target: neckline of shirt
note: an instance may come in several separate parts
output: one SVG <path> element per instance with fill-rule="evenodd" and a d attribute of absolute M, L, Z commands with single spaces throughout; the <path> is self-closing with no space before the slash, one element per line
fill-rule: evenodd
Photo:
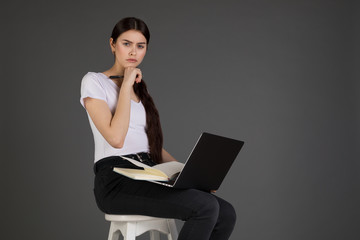
<path fill-rule="evenodd" d="M 119 87 L 116 83 L 103 73 L 102 72 L 98 72 L 98 74 L 102 75 L 106 80 L 110 80 L 110 81 L 112 85 L 119 89 Z M 134 101 L 136 100 L 131 99 L 131 101 L 137 104 L 141 104 L 141 100 L 138 101 L 140 102 Z"/>

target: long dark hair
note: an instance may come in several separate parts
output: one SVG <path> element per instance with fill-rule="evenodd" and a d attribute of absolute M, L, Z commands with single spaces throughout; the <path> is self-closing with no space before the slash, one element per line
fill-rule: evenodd
<path fill-rule="evenodd" d="M 161 127 L 159 114 L 157 109 L 152 98 L 147 91 L 147 87 L 143 78 L 140 83 L 134 84 L 133 88 L 135 93 L 140 99 L 144 106 L 146 113 L 146 133 L 148 138 L 149 144 L 150 154 L 153 161 L 157 163 L 162 163 L 162 156 L 163 136 Z M 115 43 L 117 39 L 123 32 L 130 30 L 136 30 L 142 33 L 146 39 L 148 45 L 150 38 L 150 33 L 148 28 L 146 24 L 141 20 L 137 18 L 133 17 L 128 17 L 119 21 L 115 26 L 112 32 L 111 37 Z"/>

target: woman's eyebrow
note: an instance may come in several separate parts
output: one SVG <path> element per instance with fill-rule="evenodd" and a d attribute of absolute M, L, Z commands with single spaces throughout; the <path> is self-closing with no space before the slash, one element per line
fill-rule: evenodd
<path fill-rule="evenodd" d="M 122 41 L 127 41 L 125 42 L 133 43 L 133 42 L 126 39 L 122 39 Z M 146 42 L 139 42 L 136 44 L 146 44 Z"/>

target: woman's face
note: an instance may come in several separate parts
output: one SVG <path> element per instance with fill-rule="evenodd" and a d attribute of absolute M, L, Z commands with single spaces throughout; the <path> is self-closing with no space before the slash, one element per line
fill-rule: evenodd
<path fill-rule="evenodd" d="M 125 68 L 128 67 L 137 67 L 142 61 L 146 53 L 147 47 L 147 43 L 146 39 L 143 34 L 139 31 L 135 30 L 128 30 L 120 35 L 117 39 L 115 44 L 112 38 L 110 40 L 111 49 L 115 54 L 115 58 L 116 58 L 115 62 Z"/>

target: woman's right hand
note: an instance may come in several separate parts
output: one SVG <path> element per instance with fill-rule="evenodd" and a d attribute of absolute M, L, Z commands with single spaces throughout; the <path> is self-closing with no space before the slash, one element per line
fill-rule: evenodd
<path fill-rule="evenodd" d="M 126 67 L 124 73 L 124 77 L 122 85 L 126 85 L 127 86 L 132 87 L 135 82 L 138 83 L 140 83 L 142 78 L 142 74 L 140 69 L 139 68 L 131 67 Z"/>

